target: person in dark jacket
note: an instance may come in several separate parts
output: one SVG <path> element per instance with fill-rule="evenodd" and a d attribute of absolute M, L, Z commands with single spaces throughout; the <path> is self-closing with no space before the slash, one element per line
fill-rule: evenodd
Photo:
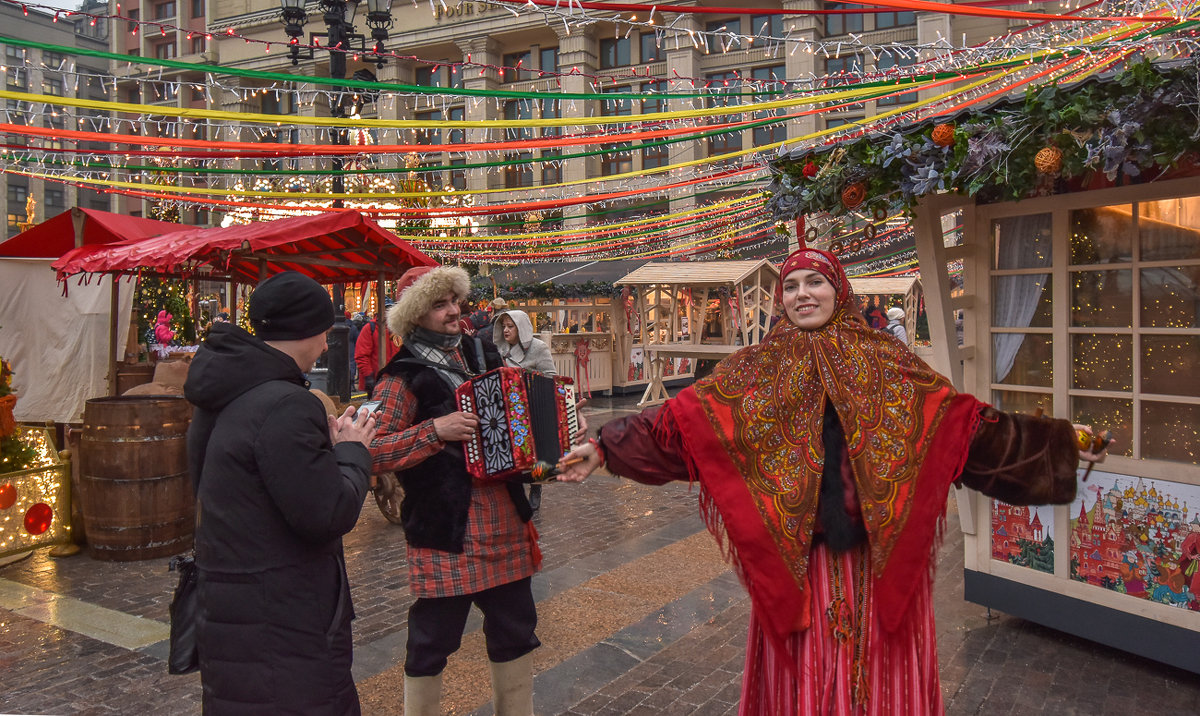
<path fill-rule="evenodd" d="M 341 538 L 355 526 L 368 488 L 370 461 L 367 445 L 375 434 L 375 417 L 368 413 L 327 416 L 320 400 L 308 390 L 304 375 L 326 348 L 325 333 L 333 323 L 333 305 L 327 293 L 315 281 L 293 271 L 264 280 L 250 297 L 249 317 L 255 336 L 231 323 L 216 323 L 193 359 L 183 393 L 196 407 L 188 435 L 188 456 L 197 502 L 195 543 L 200 613 L 197 637 L 205 714 L 360 714 L 358 696 L 351 674 L 353 613 Z"/>

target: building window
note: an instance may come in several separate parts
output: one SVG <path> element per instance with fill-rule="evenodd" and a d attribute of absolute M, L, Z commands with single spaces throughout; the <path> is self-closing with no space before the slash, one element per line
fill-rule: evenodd
<path fill-rule="evenodd" d="M 170 0 L 171 1 L 159 3 L 154 6 L 154 19 L 158 20 L 171 19 L 175 17 L 176 13 L 176 5 L 174 1 Z"/>
<path fill-rule="evenodd" d="M 205 16 L 205 0 L 192 0 L 191 5 L 191 16 L 194 18 L 201 18 Z"/>
<path fill-rule="evenodd" d="M 780 41 L 785 35 L 782 15 L 752 15 L 750 19 L 750 32 L 755 36 L 752 40 L 752 47 L 765 47 L 774 42 Z"/>
<path fill-rule="evenodd" d="M 23 208 L 28 196 L 28 187 L 20 184 L 9 184 L 7 190 L 7 196 L 10 207 L 18 204 Z"/>
<path fill-rule="evenodd" d="M 127 17 L 129 18 L 128 23 L 128 31 L 132 33 L 136 32 L 138 29 L 138 22 L 140 19 L 140 12 L 138 8 L 134 8 L 126 11 Z"/>
<path fill-rule="evenodd" d="M 53 70 L 57 70 L 62 67 L 65 60 L 65 55 L 57 52 L 47 51 L 42 52 L 42 61 L 44 66 Z"/>
<path fill-rule="evenodd" d="M 905 12 L 884 12 L 875 14 L 875 29 L 885 29 L 898 27 L 911 26 L 916 24 L 915 13 L 910 11 Z"/>
<path fill-rule="evenodd" d="M 158 59 L 170 59 L 176 57 L 176 43 L 172 42 L 154 44 L 154 56 Z"/>
<path fill-rule="evenodd" d="M 705 40 L 707 44 L 707 50 L 710 54 L 742 49 L 741 28 L 741 18 L 731 18 L 726 20 L 707 22 L 705 27 L 706 31 Z"/>
<path fill-rule="evenodd" d="M 644 97 L 641 101 L 641 113 L 643 114 L 663 112 L 667 110 L 667 101 L 668 84 L 665 80 L 656 82 L 646 83 L 642 84 L 640 90 Z"/>
<path fill-rule="evenodd" d="M 841 84 L 855 81 L 862 73 L 863 64 L 861 55 L 856 54 L 851 54 L 838 57 L 833 57 L 825 59 L 825 71 L 826 77 L 830 84 Z"/>
<path fill-rule="evenodd" d="M 606 147 L 605 153 L 601 156 L 601 175 L 610 176 L 629 172 L 633 170 L 631 143 L 626 142 Z"/>
<path fill-rule="evenodd" d="M 448 138 L 449 144 L 462 144 L 466 142 L 464 129 L 451 129 L 448 133 Z M 465 120 L 465 107 L 459 106 L 457 107 L 451 107 L 448 111 L 447 119 L 451 121 L 460 122 Z"/>
<path fill-rule="evenodd" d="M 466 176 L 466 169 L 452 169 L 450 172 L 450 185 L 457 191 L 465 191 L 467 187 Z M 464 158 L 456 158 L 450 160 L 449 165 L 452 167 L 465 165 L 466 162 Z"/>
<path fill-rule="evenodd" d="M 857 123 L 862 121 L 862 117 L 855 116 L 851 117 L 833 117 L 826 120 L 826 128 L 833 128 Z"/>
<path fill-rule="evenodd" d="M 415 130 L 416 143 L 421 144 L 441 144 L 441 132 L 440 128 L 431 128 L 419 128 Z M 442 112 L 435 110 L 431 111 L 421 112 L 414 114 L 414 119 L 421 121 L 440 121 L 442 118 Z"/>
<path fill-rule="evenodd" d="M 502 55 L 501 82 L 514 82 L 532 78 L 531 55 L 530 51 Z"/>
<path fill-rule="evenodd" d="M 61 188 L 48 188 L 44 189 L 44 200 L 47 207 L 52 207 L 61 208 L 65 207 L 65 191 Z"/>
<path fill-rule="evenodd" d="M 708 107 L 726 107 L 740 105 L 740 98 L 738 94 L 742 89 L 741 81 L 736 73 L 730 72 L 713 73 L 707 76 L 708 83 L 706 85 L 713 94 L 707 101 Z M 709 149 L 709 155 L 713 156 L 737 151 L 742 149 L 741 133 L 737 131 L 732 131 L 708 137 Z M 727 116 L 717 115 L 709 118 L 709 124 L 718 124 L 730 121 Z"/>
<path fill-rule="evenodd" d="M 770 66 L 752 68 L 751 75 L 756 90 L 762 90 L 783 89 L 786 74 L 786 65 L 774 65 Z M 777 123 L 753 128 L 753 135 L 754 146 L 759 147 L 783 141 L 787 138 L 786 122 Z M 778 116 L 785 114 L 785 109 L 780 108 L 771 113 Z"/>
<path fill-rule="evenodd" d="M 896 73 L 887 73 L 887 71 L 894 68 L 911 66 L 915 61 L 909 57 L 898 58 L 893 54 L 879 56 L 876 65 L 877 71 L 887 74 L 888 79 L 893 79 Z M 917 101 L 918 97 L 917 91 L 893 96 L 882 97 L 877 100 L 877 106 L 890 106 L 902 104 L 909 104 Z"/>
<path fill-rule="evenodd" d="M 505 159 L 507 163 L 504 169 L 505 188 L 521 188 L 533 186 L 532 152 L 527 151 L 507 152 Z M 504 107 L 505 120 L 514 121 L 532 119 L 532 103 L 525 100 L 509 100 Z M 532 127 L 525 126 L 506 129 L 506 138 L 510 141 L 530 141 L 533 137 Z"/>
<path fill-rule="evenodd" d="M 552 47 L 550 48 L 541 48 L 539 51 L 539 69 L 545 73 L 558 73 L 558 47 Z"/>
<path fill-rule="evenodd" d="M 542 185 L 549 185 L 561 183 L 562 179 L 562 163 L 553 159 L 561 156 L 561 150 L 544 150 L 540 153 L 543 160 L 541 167 L 542 178 L 541 181 Z"/>
<path fill-rule="evenodd" d="M 825 35 L 841 35 L 853 32 L 863 32 L 863 15 L 859 12 L 849 14 L 830 14 L 825 16 Z M 826 2 L 824 5 L 825 9 L 833 10 L 860 9 L 861 6 L 844 3 Z"/>
<path fill-rule="evenodd" d="M 623 116 L 632 114 L 632 100 L 628 98 L 615 98 L 610 100 L 610 99 L 601 100 L 600 112 L 602 116 Z M 632 88 L 627 86 L 620 86 L 618 87 L 610 87 L 603 90 L 603 94 L 632 94 Z"/>
<path fill-rule="evenodd" d="M 414 84 L 420 86 L 433 87 L 437 87 L 441 86 L 441 76 L 440 67 L 433 67 L 427 66 L 425 67 L 417 67 L 414 72 Z"/>
<path fill-rule="evenodd" d="M 665 53 L 661 51 L 658 45 L 658 37 L 656 32 L 644 32 L 640 34 L 640 62 L 647 63 L 665 58 Z"/>
<path fill-rule="evenodd" d="M 191 54 L 200 54 L 206 51 L 206 37 L 202 35 L 198 35 L 192 37 L 191 44 Z"/>
<path fill-rule="evenodd" d="M 556 119 L 560 117 L 558 100 L 540 100 L 540 115 L 542 119 Z M 541 133 L 543 137 L 549 137 L 560 136 L 562 133 L 562 127 L 558 126 L 543 127 Z"/>
<path fill-rule="evenodd" d="M 631 64 L 630 51 L 630 40 L 626 38 L 609 38 L 600 40 L 600 68 L 604 69 L 627 66 Z"/>
<path fill-rule="evenodd" d="M 47 95 L 56 96 L 63 96 L 64 87 L 62 79 L 58 78 L 45 78 L 43 81 L 43 93 Z"/>

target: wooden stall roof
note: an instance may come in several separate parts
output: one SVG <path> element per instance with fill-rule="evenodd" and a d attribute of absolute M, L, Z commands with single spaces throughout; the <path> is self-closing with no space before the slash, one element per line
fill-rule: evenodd
<path fill-rule="evenodd" d="M 907 294 L 914 284 L 919 284 L 919 276 L 905 276 L 903 277 L 887 277 L 883 278 L 861 277 L 850 277 L 850 283 L 855 293 L 860 295 L 865 294 L 877 295 L 882 294 Z"/>
<path fill-rule="evenodd" d="M 692 285 L 737 283 L 752 275 L 765 266 L 778 277 L 778 268 L 767 259 L 752 260 L 705 261 L 689 262 L 651 262 L 631 272 L 615 282 L 617 285 L 632 284 L 683 284 Z"/>

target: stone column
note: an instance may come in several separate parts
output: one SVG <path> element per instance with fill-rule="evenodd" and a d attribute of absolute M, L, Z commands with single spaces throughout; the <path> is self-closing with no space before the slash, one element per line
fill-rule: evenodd
<path fill-rule="evenodd" d="M 498 71 L 492 68 L 501 64 L 501 46 L 493 37 L 485 36 L 456 41 L 465 59 L 469 54 L 471 62 L 489 66 L 480 71 L 478 67 L 464 67 L 464 89 L 496 90 L 499 84 Z M 468 97 L 465 103 L 465 121 L 496 120 L 501 116 L 495 100 L 488 98 L 476 98 Z M 475 192 L 501 186 L 503 182 L 502 175 L 484 168 L 467 170 L 467 192 Z M 466 142 L 471 143 L 488 141 L 489 130 L 482 128 L 465 129 Z M 484 163 L 491 159 L 484 152 L 467 152 L 465 157 L 468 164 Z M 493 195 L 480 195 L 484 203 L 493 203 Z"/>
<path fill-rule="evenodd" d="M 568 35 L 562 27 L 555 25 L 559 40 L 559 71 L 565 74 L 561 78 L 561 90 L 565 93 L 589 93 L 594 91 L 590 81 L 598 66 L 598 42 L 593 27 L 576 28 Z M 599 157 L 585 157 L 565 160 L 562 173 L 564 182 L 576 181 L 599 174 Z M 566 100 L 559 103 L 560 117 L 584 118 L 594 116 L 598 113 L 598 102 L 593 100 Z M 586 206 L 569 207 L 564 210 L 564 229 L 581 229 L 586 223 Z M 563 153 L 577 153 L 581 148 L 567 148 Z"/>

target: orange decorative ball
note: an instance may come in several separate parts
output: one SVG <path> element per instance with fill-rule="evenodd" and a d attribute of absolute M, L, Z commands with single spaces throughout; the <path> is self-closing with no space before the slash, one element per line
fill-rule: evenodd
<path fill-rule="evenodd" d="M 1040 173 L 1047 174 L 1053 174 L 1058 172 L 1062 166 L 1063 155 L 1061 150 L 1056 147 L 1050 146 L 1040 150 L 1035 157 L 1034 162 L 1036 168 Z"/>
<path fill-rule="evenodd" d="M 932 142 L 937 146 L 946 147 L 952 146 L 955 142 L 955 128 L 953 124 L 949 123 L 943 123 L 935 126 L 932 132 L 931 137 Z"/>
<path fill-rule="evenodd" d="M 860 182 L 853 182 L 844 188 L 841 195 L 841 199 L 843 206 L 847 209 L 852 209 L 862 204 L 866 197 L 866 187 L 864 183 Z"/>

